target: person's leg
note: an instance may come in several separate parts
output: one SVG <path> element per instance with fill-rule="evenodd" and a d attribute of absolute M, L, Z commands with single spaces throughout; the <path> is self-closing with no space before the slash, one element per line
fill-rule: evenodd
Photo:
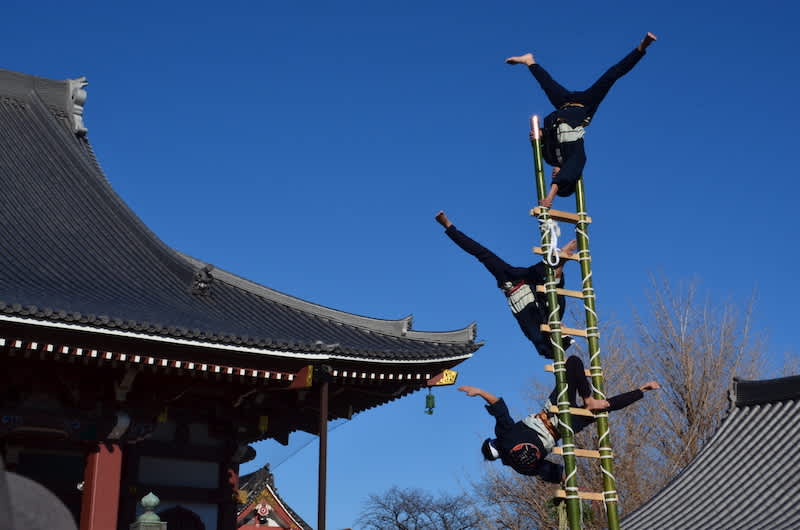
<path fill-rule="evenodd" d="M 572 406 L 577 407 L 576 392 L 583 400 L 585 408 L 592 410 L 597 410 L 604 409 L 609 407 L 609 402 L 605 400 L 593 398 L 591 386 L 585 374 L 584 364 L 579 357 L 572 355 L 567 359 L 566 366 L 566 373 L 569 390 L 569 398 Z"/>
<path fill-rule="evenodd" d="M 576 92 L 574 96 L 575 101 L 584 105 L 589 116 L 593 116 L 598 107 L 610 90 L 614 83 L 630 71 L 639 61 L 644 55 L 644 53 L 635 48 L 619 62 L 610 68 L 589 88 L 582 92 Z"/>
<path fill-rule="evenodd" d="M 447 217 L 445 213 L 442 211 L 437 214 L 436 219 L 441 225 L 445 227 L 445 232 L 451 240 L 463 250 L 478 259 L 495 278 L 499 286 L 507 280 L 506 273 L 511 267 L 504 261 L 486 248 L 457 229 Z"/>
<path fill-rule="evenodd" d="M 645 391 L 656 390 L 660 388 L 660 384 L 656 381 L 649 381 L 638 389 L 614 396 L 608 399 L 609 405 L 609 411 L 619 410 L 628 406 L 643 397 Z"/>
<path fill-rule="evenodd" d="M 570 102 L 572 93 L 554 80 L 546 70 L 538 64 L 535 63 L 529 66 L 529 70 L 539 84 L 546 96 L 553 106 L 557 109 L 565 103 Z"/>
<path fill-rule="evenodd" d="M 584 398 L 591 395 L 591 387 L 584 373 L 585 368 L 581 359 L 574 355 L 572 355 L 567 358 L 565 365 L 569 399 L 571 406 L 578 407 L 577 400 L 577 394 Z"/>
<path fill-rule="evenodd" d="M 571 407 L 578 407 L 576 394 L 581 396 L 586 404 L 587 399 L 592 400 L 591 395 L 591 387 L 584 373 L 585 369 L 583 363 L 579 357 L 573 355 L 568 357 L 565 365 L 568 389 L 568 395 Z M 573 432 L 578 433 L 589 424 L 593 423 L 594 419 L 582 416 L 571 415 L 571 423 Z"/>
<path fill-rule="evenodd" d="M 559 171 L 554 172 L 552 182 L 557 186 L 555 191 L 558 196 L 565 197 L 571 195 L 574 191 L 578 180 L 581 176 L 587 160 L 585 152 L 584 140 L 582 138 L 573 142 L 566 142 L 561 144 L 562 153 L 564 153 L 564 161 Z"/>
<path fill-rule="evenodd" d="M 567 102 L 570 92 L 554 80 L 552 78 L 545 69 L 536 63 L 534 56 L 530 52 L 519 56 L 508 57 L 505 61 L 508 64 L 523 64 L 527 66 L 532 74 L 538 82 L 548 98 L 555 108 L 559 108 L 562 104 Z"/>
<path fill-rule="evenodd" d="M 650 44 L 656 40 L 656 36 L 649 32 L 636 48 L 627 55 L 619 62 L 610 68 L 586 91 L 573 93 L 576 102 L 584 104 L 587 109 L 588 115 L 591 116 L 596 112 L 597 108 L 615 82 L 629 72 L 639 61 L 645 55 L 645 50 Z"/>

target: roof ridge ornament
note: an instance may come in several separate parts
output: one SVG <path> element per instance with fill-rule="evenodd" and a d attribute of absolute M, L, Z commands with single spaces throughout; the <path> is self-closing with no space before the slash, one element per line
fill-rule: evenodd
<path fill-rule="evenodd" d="M 201 296 L 210 296 L 210 286 L 214 279 L 210 272 L 216 267 L 210 264 L 206 264 L 205 266 L 195 272 L 193 277 L 193 281 L 191 289 L 191 294 Z"/>
<path fill-rule="evenodd" d="M 85 136 L 89 130 L 85 126 L 83 119 L 84 105 L 87 98 L 87 92 L 83 89 L 89 84 L 85 75 L 74 79 L 67 79 L 68 86 L 72 109 L 73 130 L 77 136 Z"/>

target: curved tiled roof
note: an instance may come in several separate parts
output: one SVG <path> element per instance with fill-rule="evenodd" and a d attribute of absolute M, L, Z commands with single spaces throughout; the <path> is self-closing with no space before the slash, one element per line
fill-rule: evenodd
<path fill-rule="evenodd" d="M 796 450 L 800 442 L 800 375 L 777 379 L 758 381 L 735 380 L 732 394 L 733 406 L 714 436 L 689 465 L 652 499 L 623 519 L 622 528 L 628 530 L 664 528 L 748 530 L 758 528 L 781 529 L 800 528 L 800 511 L 796 508 L 800 495 L 800 453 Z"/>
<path fill-rule="evenodd" d="M 294 521 L 299 526 L 305 530 L 311 530 L 312 527 L 305 522 L 279 495 L 274 483 L 274 477 L 269 468 L 269 464 L 266 465 L 252 473 L 240 476 L 239 485 L 240 489 L 246 492 L 247 496 L 246 501 L 237 505 L 237 517 L 254 504 L 265 490 L 269 492 Z"/>
<path fill-rule="evenodd" d="M 465 359 L 481 345 L 475 342 L 475 325 L 451 332 L 423 332 L 411 330 L 411 318 L 384 320 L 364 317 L 309 303 L 251 282 L 171 249 L 149 230 L 112 189 L 96 161 L 89 144 L 76 127 L 71 92 L 75 83 L 51 80 L 0 70 L 0 272 L 0 320 L 22 322 L 165 340 L 177 340 L 204 345 L 222 345 L 307 358 L 341 358 L 381 362 L 417 362 Z"/>

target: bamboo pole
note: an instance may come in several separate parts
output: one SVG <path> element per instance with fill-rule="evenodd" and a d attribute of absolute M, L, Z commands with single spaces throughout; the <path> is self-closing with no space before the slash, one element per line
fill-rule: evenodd
<path fill-rule="evenodd" d="M 589 240 L 585 196 L 582 176 L 576 184 L 576 206 L 579 218 L 576 228 L 576 233 L 580 260 L 580 264 L 589 356 L 594 394 L 595 398 L 606 399 L 600 357 L 599 329 L 595 301 L 595 295 L 592 283 L 591 260 L 589 249 Z M 609 530 L 619 530 L 618 499 L 615 478 L 613 474 L 613 455 L 611 447 L 608 419 L 608 413 L 596 415 L 596 422 L 599 439 L 598 444 L 602 477 L 603 477 L 604 500 Z"/>
<path fill-rule="evenodd" d="M 563 455 L 566 476 L 565 489 L 568 493 L 565 500 L 568 523 L 571 530 L 581 530 L 581 501 L 577 494 L 577 461 L 574 451 L 574 437 L 567 393 L 567 383 L 565 369 L 565 355 L 561 340 L 560 311 L 556 289 L 557 283 L 554 268 L 546 266 L 546 279 L 545 292 L 547 296 L 549 313 L 548 322 L 551 331 L 549 335 L 554 355 L 554 361 L 559 424 L 563 447 L 568 448 Z M 532 116 L 531 121 L 531 144 L 533 153 L 537 195 L 539 201 L 545 198 L 546 192 L 541 150 L 541 136 L 537 116 Z M 542 246 L 546 248 L 550 243 L 550 231 L 543 231 L 541 237 Z M 541 208 L 539 219 L 545 221 L 549 219 L 549 208 Z"/>

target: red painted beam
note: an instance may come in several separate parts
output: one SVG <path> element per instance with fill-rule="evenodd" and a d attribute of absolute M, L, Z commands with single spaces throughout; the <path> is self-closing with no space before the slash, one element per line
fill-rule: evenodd
<path fill-rule="evenodd" d="M 117 528 L 119 505 L 122 456 L 122 451 L 120 447 L 115 445 L 109 450 L 105 444 L 101 443 L 98 451 L 88 454 L 84 475 L 84 485 L 81 509 L 80 530 L 111 530 Z"/>

